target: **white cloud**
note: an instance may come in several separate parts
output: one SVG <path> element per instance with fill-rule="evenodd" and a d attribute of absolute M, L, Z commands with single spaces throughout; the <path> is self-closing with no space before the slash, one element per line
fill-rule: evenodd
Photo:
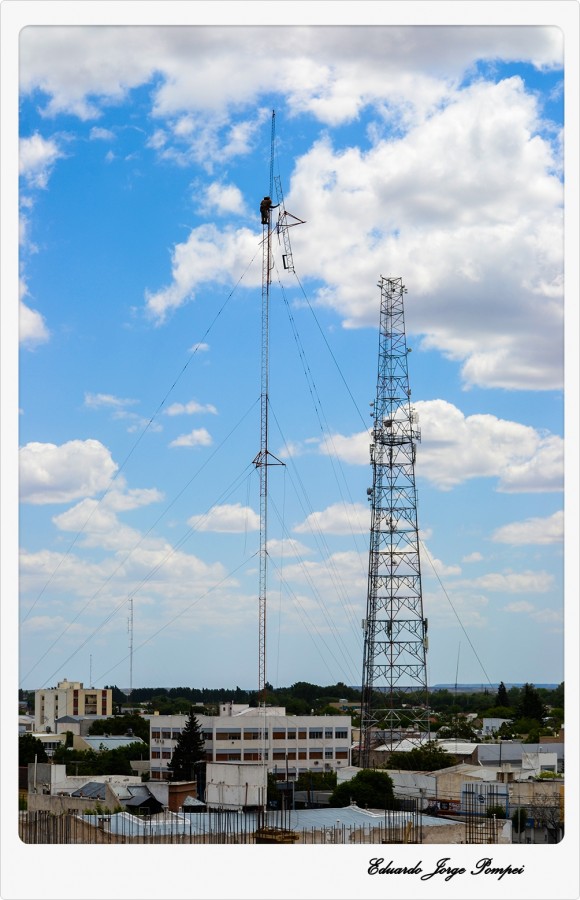
<path fill-rule="evenodd" d="M 118 512 L 140 508 L 162 500 L 164 496 L 164 493 L 155 488 L 146 489 L 144 488 L 137 488 L 124 491 L 114 490 L 109 491 L 103 502 L 106 507 L 110 509 Z"/>
<path fill-rule="evenodd" d="M 204 428 L 194 429 L 188 434 L 181 435 L 169 444 L 170 447 L 191 447 L 210 446 L 212 443 L 212 438 L 209 432 Z"/>
<path fill-rule="evenodd" d="M 307 516 L 306 520 L 293 528 L 294 533 L 313 533 L 343 534 L 368 533 L 370 525 L 370 515 L 369 506 L 358 503 L 336 503 L 321 511 L 314 512 Z"/>
<path fill-rule="evenodd" d="M 164 411 L 166 415 L 173 416 L 186 414 L 187 415 L 206 413 L 217 414 L 217 408 L 211 404 L 201 404 L 194 400 L 192 400 L 184 404 L 175 402 Z"/>
<path fill-rule="evenodd" d="M 495 530 L 491 539 L 496 542 L 514 545 L 543 545 L 563 542 L 564 535 L 564 511 L 558 511 L 551 516 L 543 518 L 535 517 L 519 522 L 510 523 Z"/>
<path fill-rule="evenodd" d="M 303 543 L 295 539 L 288 538 L 283 540 L 277 539 L 268 539 L 268 553 L 271 559 L 276 560 L 281 557 L 285 559 L 295 557 L 302 557 L 311 554 L 313 551 Z"/>
<path fill-rule="evenodd" d="M 172 255 L 172 283 L 167 287 L 153 293 L 148 291 L 146 295 L 146 308 L 157 324 L 163 323 L 168 314 L 195 297 L 196 290 L 200 284 L 211 282 L 226 284 L 233 282 L 234 274 L 246 269 L 248 261 L 255 255 L 258 239 L 257 235 L 245 228 L 236 231 L 228 230 L 222 233 L 211 223 L 192 230 L 186 242 L 175 246 Z M 248 275 L 248 284 L 252 280 Z"/>
<path fill-rule="evenodd" d="M 32 349 L 41 344 L 48 342 L 50 338 L 50 332 L 46 324 L 45 318 L 37 311 L 30 308 L 20 299 L 19 310 L 19 341 L 25 348 Z"/>
<path fill-rule="evenodd" d="M 243 196 L 239 188 L 232 184 L 225 184 L 218 182 L 212 182 L 205 188 L 204 195 L 204 208 L 208 211 L 220 214 L 240 214 L 244 212 L 244 205 Z"/>
<path fill-rule="evenodd" d="M 338 311 L 348 328 L 376 324 L 377 296 L 371 291 L 361 293 L 360 284 L 373 284 L 388 258 L 390 271 L 404 275 L 409 291 L 406 313 L 408 332 L 423 336 L 423 346 L 436 349 L 461 364 L 464 385 L 542 389 L 562 386 L 563 328 L 562 184 L 557 174 L 561 164 L 548 137 L 541 137 L 540 111 L 517 77 L 495 84 L 480 82 L 453 95 L 444 107 L 397 138 L 381 139 L 367 152 L 355 147 L 336 151 L 328 137 L 319 141 L 297 163 L 286 205 L 308 222 L 307 228 L 295 231 L 294 257 L 302 261 L 302 274 L 323 280 L 317 301 Z M 498 340 L 498 322 L 503 336 Z"/>
<path fill-rule="evenodd" d="M 85 119 L 98 115 L 100 104 L 121 101 L 132 87 L 149 82 L 154 72 L 159 78 L 154 108 L 157 116 L 174 117 L 181 133 L 194 130 L 188 122 L 194 111 L 220 114 L 230 105 L 255 104 L 261 93 L 284 92 L 294 110 L 307 110 L 328 124 L 350 121 L 368 102 L 383 106 L 385 117 L 407 108 L 407 118 L 415 111 L 425 114 L 445 98 L 449 90 L 478 59 L 526 60 L 539 67 L 549 67 L 562 62 L 562 35 L 559 29 L 521 26 L 516 28 L 455 26 L 430 28 L 396 27 L 270 27 L 259 23 L 259 27 L 213 28 L 90 27 L 28 28 L 21 38 L 21 89 L 25 93 L 40 86 L 49 97 L 47 116 L 63 110 Z M 229 135 L 228 144 L 244 143 L 244 136 Z"/>
<path fill-rule="evenodd" d="M 199 342 L 194 344 L 193 344 L 189 351 L 191 353 L 204 352 L 208 352 L 210 348 L 208 343 L 203 342 Z"/>
<path fill-rule="evenodd" d="M 129 405 L 134 405 L 140 401 L 128 398 L 119 398 L 110 394 L 85 392 L 84 399 L 84 405 L 88 408 L 92 409 L 107 408 L 119 409 Z"/>
<path fill-rule="evenodd" d="M 110 130 L 105 128 L 94 126 L 96 127 L 91 128 L 89 135 L 89 140 L 99 140 L 110 141 L 115 139 L 115 134 Z"/>
<path fill-rule="evenodd" d="M 54 140 L 44 138 L 36 132 L 32 137 L 20 139 L 19 158 L 19 171 L 30 187 L 39 188 L 46 188 L 55 162 L 64 155 Z"/>
<path fill-rule="evenodd" d="M 461 573 L 461 568 L 456 565 L 447 565 L 437 558 L 430 555 L 429 560 L 430 565 L 437 575 L 441 577 L 460 575 Z M 431 574 L 426 570 L 424 569 L 424 574 Z"/>
<path fill-rule="evenodd" d="M 20 449 L 20 462 L 19 467 L 21 499 L 31 504 L 66 503 L 79 498 L 90 496 L 107 488 L 118 467 L 111 457 L 109 450 L 97 440 L 89 439 L 84 441 L 78 440 L 69 441 L 59 446 L 49 443 L 30 442 Z"/>
<path fill-rule="evenodd" d="M 501 592 L 506 594 L 519 593 L 545 593 L 552 589 L 554 582 L 554 575 L 544 571 L 523 571 L 525 572 L 489 573 L 468 583 L 473 587 L 493 592 Z"/>
<path fill-rule="evenodd" d="M 462 562 L 467 564 L 479 562 L 483 560 L 483 556 L 479 551 L 475 551 L 467 555 L 462 558 Z"/>
<path fill-rule="evenodd" d="M 242 506 L 239 502 L 235 504 L 226 504 L 213 507 L 206 513 L 192 516 L 187 523 L 199 531 L 206 531 L 228 533 L 244 533 L 248 531 L 255 531 L 259 529 L 259 516 L 249 507 Z"/>
<path fill-rule="evenodd" d="M 49 96 L 46 115 L 66 111 L 87 119 L 98 114 L 101 103 L 120 102 L 132 87 L 149 81 L 155 68 L 154 115 L 164 121 L 149 143 L 167 158 L 185 166 L 196 160 L 207 169 L 247 152 L 270 113 L 264 106 L 251 118 L 231 123 L 230 112 L 259 107 L 262 95 L 279 89 L 294 113 L 307 112 L 331 127 L 351 121 L 371 106 L 370 149 L 335 150 L 329 137 L 322 138 L 297 162 L 287 199 L 289 208 L 308 221 L 308 228 L 295 231 L 294 256 L 302 261 L 301 276 L 322 280 L 317 302 L 334 308 L 349 328 L 376 324 L 376 296 L 360 292 L 360 284 L 372 284 L 388 258 L 390 270 L 405 274 L 409 284 L 408 331 L 460 364 L 465 385 L 548 390 L 562 385 L 563 312 L 562 193 L 559 136 L 547 130 L 537 98 L 516 76 L 495 83 L 480 79 L 462 88 L 461 81 L 479 59 L 528 61 L 541 68 L 562 65 L 562 34 L 557 28 L 447 27 L 429 28 L 269 28 L 181 30 L 166 28 L 28 29 L 22 40 L 22 88 L 25 93 L 39 87 Z M 245 264 L 256 238 L 248 233 L 195 229 L 186 242 L 174 247 L 172 283 L 146 294 L 147 309 L 158 323 L 193 296 L 203 282 L 227 283 Z M 216 180 L 208 191 L 214 210 L 241 213 L 243 209 L 239 188 Z M 240 47 L 253 56 L 251 66 L 240 60 Z"/>
<path fill-rule="evenodd" d="M 417 452 L 416 472 L 438 488 L 448 490 L 469 479 L 486 477 L 498 479 L 498 490 L 504 492 L 538 492 L 561 491 L 563 486 L 563 440 L 558 436 L 543 433 L 531 427 L 490 415 L 476 415 L 466 416 L 454 405 L 444 400 L 418 401 L 414 406 L 420 417 L 421 442 Z M 366 431 L 349 436 L 334 434 L 321 444 L 321 452 L 354 464 L 368 464 L 370 438 Z"/>
<path fill-rule="evenodd" d="M 539 609 L 528 601 L 517 601 L 507 604 L 503 609 L 504 612 L 527 615 L 536 622 L 547 627 L 551 631 L 559 631 L 563 623 L 564 618 L 562 610 L 557 610 L 549 608 Z"/>

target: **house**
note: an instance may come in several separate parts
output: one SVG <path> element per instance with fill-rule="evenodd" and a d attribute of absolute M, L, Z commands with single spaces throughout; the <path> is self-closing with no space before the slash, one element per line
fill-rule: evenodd
<path fill-rule="evenodd" d="M 491 736 L 495 734 L 499 731 L 503 724 L 509 723 L 513 720 L 509 719 L 496 717 L 484 717 L 482 720 L 482 736 Z"/>

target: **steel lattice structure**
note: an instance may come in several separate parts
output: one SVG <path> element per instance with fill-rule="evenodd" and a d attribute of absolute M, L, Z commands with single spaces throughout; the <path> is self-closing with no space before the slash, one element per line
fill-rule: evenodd
<path fill-rule="evenodd" d="M 394 750 L 404 736 L 420 741 L 429 730 L 428 692 L 426 671 L 427 621 L 423 615 L 415 475 L 416 444 L 420 441 L 417 416 L 411 404 L 404 313 L 404 295 L 406 291 L 401 278 L 380 277 L 381 300 L 378 373 L 376 398 L 371 405 L 373 421 L 370 454 L 374 483 L 367 493 L 372 505 L 366 618 L 363 623 L 364 632 L 363 680 L 361 710 L 360 767 L 369 767 L 372 731 L 380 728 L 384 742 Z M 405 702 L 405 694 L 415 694 L 414 707 Z"/>

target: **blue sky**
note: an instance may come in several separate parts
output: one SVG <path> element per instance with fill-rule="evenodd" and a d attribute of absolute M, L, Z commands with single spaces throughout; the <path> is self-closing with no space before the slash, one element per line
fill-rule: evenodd
<path fill-rule="evenodd" d="M 290 231 L 297 279 L 276 267 L 271 303 L 271 448 L 287 465 L 271 471 L 267 679 L 276 686 L 305 682 L 360 684 L 368 550 L 369 402 L 376 393 L 380 274 L 404 277 L 411 389 L 423 433 L 416 466 L 422 545 L 423 599 L 430 635 L 428 682 L 517 682 L 559 682 L 563 677 L 563 90 L 563 36 L 557 27 L 261 28 L 56 28 L 29 27 L 20 34 L 20 680 L 25 689 L 51 685 L 61 678 L 129 686 L 128 599 L 134 600 L 133 685 L 257 686 L 258 480 L 252 462 L 259 448 L 261 229 L 257 205 L 268 190 L 271 110 L 276 109 L 276 161 L 289 211 L 306 222 Z"/>

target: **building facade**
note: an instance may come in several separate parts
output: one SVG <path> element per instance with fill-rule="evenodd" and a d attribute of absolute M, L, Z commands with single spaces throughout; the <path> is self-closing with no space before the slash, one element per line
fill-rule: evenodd
<path fill-rule="evenodd" d="M 294 780 L 300 774 L 312 771 L 324 772 L 337 771 L 350 765 L 351 731 L 351 716 L 289 716 L 282 707 L 259 709 L 229 703 L 220 705 L 220 714 L 216 716 L 196 715 L 205 743 L 206 761 L 216 763 L 255 763 L 265 761 L 268 769 L 280 780 Z M 178 739 L 188 719 L 185 715 L 153 716 L 150 722 L 150 776 L 152 780 L 168 780 L 170 776 L 169 765 Z"/>
<path fill-rule="evenodd" d="M 70 682 L 63 679 L 55 688 L 36 690 L 35 695 L 35 729 L 39 732 L 57 732 L 56 720 L 65 716 L 96 716 L 109 717 L 113 714 L 112 689 L 83 688 L 83 682 Z"/>

